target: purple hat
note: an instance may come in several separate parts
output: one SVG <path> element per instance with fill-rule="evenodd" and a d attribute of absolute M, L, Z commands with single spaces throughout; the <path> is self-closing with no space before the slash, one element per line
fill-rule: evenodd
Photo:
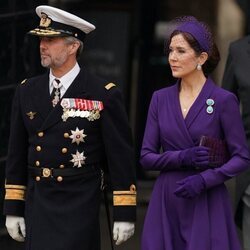
<path fill-rule="evenodd" d="M 183 16 L 185 17 L 180 17 L 174 20 L 175 25 L 172 26 L 172 27 L 170 38 L 172 36 L 173 32 L 177 31 L 189 33 L 191 35 L 192 35 L 199 44 L 202 50 L 207 53 L 210 54 L 212 46 L 212 35 L 208 27 L 203 23 L 197 20 L 195 17 L 191 16 Z"/>

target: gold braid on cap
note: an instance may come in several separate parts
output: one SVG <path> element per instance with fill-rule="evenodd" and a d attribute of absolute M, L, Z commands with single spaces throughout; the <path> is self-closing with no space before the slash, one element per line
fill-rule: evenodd
<path fill-rule="evenodd" d="M 116 206 L 136 206 L 136 188 L 134 184 L 133 183 L 130 187 L 130 190 L 127 190 L 113 191 L 113 205 Z"/>
<path fill-rule="evenodd" d="M 20 185 L 14 185 L 6 184 L 5 187 L 6 192 L 5 195 L 5 200 L 19 200 L 23 201 L 25 200 L 25 196 L 26 186 Z"/>

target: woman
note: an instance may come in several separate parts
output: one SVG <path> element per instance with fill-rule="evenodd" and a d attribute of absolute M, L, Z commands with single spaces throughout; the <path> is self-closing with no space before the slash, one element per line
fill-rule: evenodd
<path fill-rule="evenodd" d="M 142 238 L 142 250 L 241 250 L 233 219 L 230 200 L 224 182 L 247 169 L 250 163 L 249 155 L 239 110 L 238 102 L 235 96 L 229 92 L 217 86 L 208 75 L 212 72 L 219 62 L 219 53 L 207 26 L 192 17 L 179 19 L 170 37 L 167 48 L 168 60 L 174 77 L 179 79 L 175 85 L 156 91 L 153 95 L 149 109 L 141 153 L 141 163 L 145 170 L 156 170 L 161 172 L 155 183 L 145 220 Z M 202 135 L 226 141 L 230 158 L 216 166 L 212 166 L 211 148 L 206 146 L 199 146 Z"/>

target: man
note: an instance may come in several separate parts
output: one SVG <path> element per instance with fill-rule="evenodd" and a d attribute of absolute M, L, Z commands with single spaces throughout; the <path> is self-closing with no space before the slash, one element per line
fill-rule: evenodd
<path fill-rule="evenodd" d="M 249 147 L 250 147 L 250 72 L 249 68 L 250 62 L 250 35 L 243 38 L 230 44 L 228 57 L 224 74 L 222 82 L 222 87 L 231 91 L 237 95 L 241 103 L 242 113 L 242 117 Z M 243 241 L 244 249 L 250 250 L 250 234 L 249 236 L 250 228 L 250 171 L 248 171 L 236 178 L 236 198 L 235 203 L 237 207 L 236 216 L 236 221 L 239 226 L 242 227 L 243 237 Z"/>
<path fill-rule="evenodd" d="M 41 65 L 49 69 L 48 73 L 23 81 L 17 88 L 13 103 L 8 156 L 6 170 L 6 192 L 4 208 L 7 229 L 12 238 L 18 241 L 25 241 L 26 250 L 75 250 L 100 250 L 99 213 L 100 195 L 103 184 L 103 169 L 106 164 L 112 185 L 113 194 L 114 216 L 113 237 L 117 244 L 121 244 L 134 234 L 136 199 L 134 160 L 131 135 L 124 106 L 122 100 L 121 93 L 115 84 L 107 82 L 88 73 L 85 68 L 80 68 L 76 59 L 82 50 L 84 37 L 90 32 L 94 30 L 95 26 L 80 18 L 62 10 L 48 6 L 38 6 L 35 11 L 41 19 L 40 24 L 36 29 L 31 30 L 29 34 L 40 37 L 40 43 Z"/>

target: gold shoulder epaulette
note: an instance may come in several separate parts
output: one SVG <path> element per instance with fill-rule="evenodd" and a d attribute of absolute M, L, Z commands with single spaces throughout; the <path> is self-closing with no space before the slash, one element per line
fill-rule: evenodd
<path fill-rule="evenodd" d="M 24 79 L 21 83 L 21 85 L 25 84 L 27 80 L 28 79 Z"/>
<path fill-rule="evenodd" d="M 130 190 L 125 190 L 113 191 L 113 205 L 116 206 L 136 206 L 136 188 L 134 184 L 133 183 L 130 187 Z"/>
<path fill-rule="evenodd" d="M 105 88 L 108 90 L 115 86 L 117 86 L 113 83 L 107 83 L 109 84 L 105 85 Z"/>

